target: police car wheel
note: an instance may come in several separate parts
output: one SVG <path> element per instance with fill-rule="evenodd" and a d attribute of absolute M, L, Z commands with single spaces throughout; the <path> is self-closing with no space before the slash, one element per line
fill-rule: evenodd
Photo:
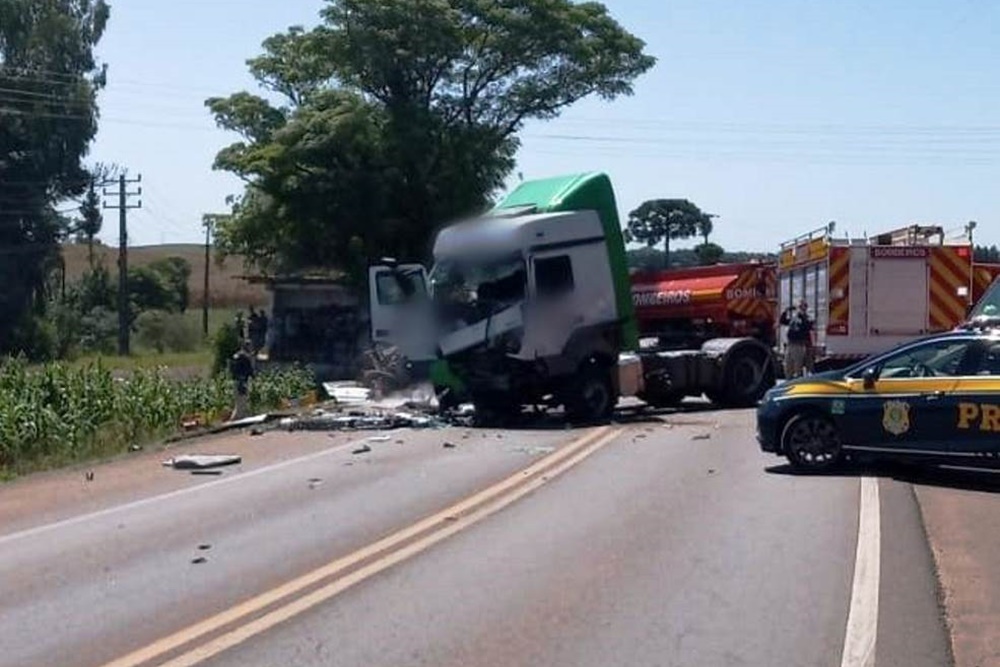
<path fill-rule="evenodd" d="M 790 419 L 783 430 L 782 439 L 783 452 L 793 467 L 803 470 L 814 471 L 826 470 L 838 464 L 842 456 L 841 441 L 835 425 L 823 415 L 809 413 L 802 413 Z"/>

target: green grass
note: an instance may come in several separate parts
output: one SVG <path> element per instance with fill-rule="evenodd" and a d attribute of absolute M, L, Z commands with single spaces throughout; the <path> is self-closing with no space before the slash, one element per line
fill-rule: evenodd
<path fill-rule="evenodd" d="M 171 369 L 192 369 L 196 367 L 208 371 L 212 364 L 212 351 L 207 347 L 193 352 L 167 352 L 160 354 L 150 351 L 139 351 L 128 357 L 92 355 L 79 358 L 69 363 L 71 367 L 77 368 L 84 367 L 99 362 L 106 368 L 113 371 L 131 371 L 139 369 L 152 369 L 164 367 Z"/>

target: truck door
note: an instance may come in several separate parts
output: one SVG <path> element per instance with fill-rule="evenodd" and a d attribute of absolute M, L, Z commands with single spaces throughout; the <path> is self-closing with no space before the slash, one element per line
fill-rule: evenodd
<path fill-rule="evenodd" d="M 393 267 L 381 265 L 369 267 L 369 299 L 372 343 L 392 345 L 411 361 L 428 361 L 436 358 L 436 343 L 432 305 L 428 295 L 426 269 L 422 265 L 410 264 Z"/>

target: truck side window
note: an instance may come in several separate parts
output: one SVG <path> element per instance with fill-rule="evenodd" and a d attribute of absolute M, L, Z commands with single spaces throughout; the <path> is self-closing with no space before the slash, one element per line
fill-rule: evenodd
<path fill-rule="evenodd" d="M 378 300 L 380 305 L 397 305 L 406 302 L 406 295 L 396 276 L 389 271 L 381 271 L 376 274 L 376 287 Z"/>
<path fill-rule="evenodd" d="M 542 298 L 558 297 L 572 291 L 574 287 L 574 281 L 571 258 L 567 255 L 538 259 L 534 260 L 536 291 L 538 296 Z"/>

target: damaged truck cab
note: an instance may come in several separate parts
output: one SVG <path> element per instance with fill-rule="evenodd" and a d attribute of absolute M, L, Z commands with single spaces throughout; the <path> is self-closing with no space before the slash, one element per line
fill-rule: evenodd
<path fill-rule="evenodd" d="M 431 363 L 434 383 L 471 398 L 479 415 L 516 413 L 525 405 L 563 405 L 572 419 L 591 420 L 608 417 L 622 395 L 634 395 L 660 406 L 712 389 L 723 398 L 727 362 L 733 350 L 753 347 L 749 393 L 743 399 L 755 401 L 767 387 L 767 350 L 754 340 L 715 341 L 694 353 L 641 351 L 629 273 L 613 188 L 606 174 L 590 173 L 523 183 L 486 216 L 444 228 L 434 243 L 434 265 L 429 274 L 420 266 L 375 266 L 370 269 L 372 341 L 396 345 L 414 363 Z"/>

